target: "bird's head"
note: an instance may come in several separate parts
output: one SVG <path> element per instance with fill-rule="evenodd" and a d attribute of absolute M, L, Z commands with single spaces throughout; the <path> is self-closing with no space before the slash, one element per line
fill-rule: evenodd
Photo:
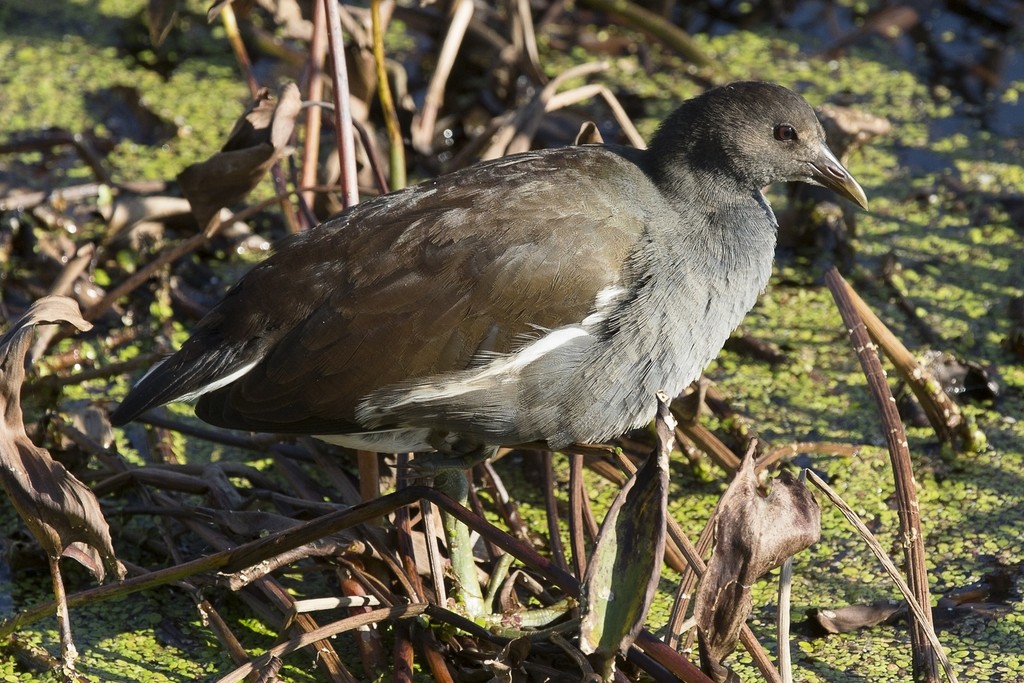
<path fill-rule="evenodd" d="M 734 181 L 744 189 L 759 188 L 778 181 L 801 181 L 824 186 L 866 208 L 867 200 L 863 190 L 828 147 L 823 129 L 810 105 L 799 95 L 781 86 L 770 83 L 748 81 L 734 83 L 709 90 L 700 96 L 686 102 L 667 119 L 651 143 L 655 164 L 670 173 L 674 161 L 685 161 L 688 167 L 699 172 Z"/>

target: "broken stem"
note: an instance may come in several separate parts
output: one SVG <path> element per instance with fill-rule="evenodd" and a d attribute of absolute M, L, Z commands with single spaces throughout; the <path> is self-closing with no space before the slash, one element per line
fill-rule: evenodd
<path fill-rule="evenodd" d="M 906 434 L 879 358 L 855 304 L 849 287 L 836 268 L 832 266 L 824 277 L 835 300 L 879 411 L 883 424 L 894 477 L 900 524 L 900 535 L 906 558 L 908 579 L 917 600 L 921 603 L 923 619 L 911 619 L 911 640 L 915 680 L 937 681 L 936 654 L 927 636 L 927 631 L 932 627 L 930 597 L 919 505 Z"/>
<path fill-rule="evenodd" d="M 823 492 L 858 532 L 906 599 L 909 608 L 919 623 L 929 622 L 925 632 L 950 682 L 957 683 L 957 679 L 950 663 L 930 623 L 930 603 L 920 603 L 909 586 L 903 579 L 895 564 L 885 551 L 881 544 L 850 506 L 812 470 L 803 470 L 810 481 Z"/>
<path fill-rule="evenodd" d="M 843 280 L 842 284 L 853 306 L 873 341 L 880 346 L 914 394 L 924 410 L 937 436 L 944 442 L 953 442 L 958 435 L 966 443 L 970 442 L 969 434 L 959 408 L 943 390 L 940 384 L 927 369 L 923 368 L 900 340 L 893 334 L 849 284 Z"/>
<path fill-rule="evenodd" d="M 67 599 L 63 583 L 58 557 L 49 557 L 50 568 L 56 605 L 56 615 L 61 646 L 61 665 L 62 675 L 69 680 L 74 676 L 77 653 L 72 637 Z"/>

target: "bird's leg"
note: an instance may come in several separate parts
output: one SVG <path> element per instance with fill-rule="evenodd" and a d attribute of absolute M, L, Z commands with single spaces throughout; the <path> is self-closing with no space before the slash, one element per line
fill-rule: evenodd
<path fill-rule="evenodd" d="M 416 458 L 408 466 L 408 475 L 422 477 L 437 477 L 446 472 L 462 473 L 485 461 L 495 453 L 497 449 L 487 448 L 485 452 L 474 451 L 466 454 L 448 456 L 438 453 L 417 454 Z"/>
<path fill-rule="evenodd" d="M 471 618 L 483 615 L 486 609 L 484 603 L 468 527 L 452 516 L 442 510 L 442 525 L 446 537 L 455 585 L 454 595 L 457 603 L 462 606 Z M 467 508 L 469 487 L 466 470 L 442 469 L 434 478 L 434 485 L 436 489 L 452 498 Z"/>
<path fill-rule="evenodd" d="M 434 488 L 468 508 L 468 488 L 467 473 L 474 465 L 491 457 L 498 449 L 487 446 L 477 446 L 461 453 L 454 450 L 451 444 L 440 444 L 441 452 L 417 454 L 415 460 L 404 467 L 402 473 L 409 477 L 432 477 Z M 457 605 L 462 607 L 470 618 L 482 617 L 487 611 L 478 577 L 469 529 L 466 525 L 442 510 L 442 526 L 451 563 L 451 571 L 455 586 L 452 594 Z M 444 577 L 437 577 L 440 582 Z"/>
<path fill-rule="evenodd" d="M 466 441 L 451 443 L 444 440 L 444 434 L 438 434 L 430 441 L 437 451 L 430 453 L 417 453 L 415 458 L 407 467 L 405 474 L 412 477 L 425 477 L 434 478 L 446 471 L 464 472 L 487 460 L 497 452 L 497 447 L 475 444 Z"/>
<path fill-rule="evenodd" d="M 435 488 L 456 501 L 464 507 L 468 507 L 469 482 L 466 474 L 476 464 L 494 455 L 497 449 L 491 446 L 462 444 L 464 449 L 457 448 L 461 444 L 446 442 L 439 434 L 438 453 L 419 455 L 412 467 L 428 473 L 433 477 Z M 442 525 L 446 538 L 455 586 L 454 595 L 457 604 L 462 606 L 470 617 L 481 616 L 488 610 L 484 602 L 468 527 L 450 515 L 442 511 Z"/>

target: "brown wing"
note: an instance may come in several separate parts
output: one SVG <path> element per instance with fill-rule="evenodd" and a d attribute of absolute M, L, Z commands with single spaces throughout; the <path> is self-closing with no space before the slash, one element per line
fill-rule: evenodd
<path fill-rule="evenodd" d="M 508 353 L 544 329 L 580 322 L 593 308 L 596 292 L 612 284 L 644 227 L 641 211 L 624 214 L 620 199 L 631 183 L 647 182 L 640 170 L 620 152 L 596 147 L 578 147 L 522 155 L 493 162 L 363 204 L 292 243 L 244 278 L 213 314 L 213 322 L 196 335 L 209 348 L 211 339 L 225 350 L 247 344 L 259 358 L 256 366 L 230 385 L 203 396 L 196 411 L 204 420 L 230 427 L 301 433 L 340 433 L 359 429 L 352 415 L 355 407 L 368 392 L 396 382 L 462 370 L 494 353 Z"/>

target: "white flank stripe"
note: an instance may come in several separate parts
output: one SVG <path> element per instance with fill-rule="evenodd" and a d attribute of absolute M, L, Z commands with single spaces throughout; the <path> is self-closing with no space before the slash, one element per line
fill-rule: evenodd
<path fill-rule="evenodd" d="M 407 392 L 401 400 L 390 404 L 383 412 L 410 404 L 431 402 L 456 397 L 479 388 L 482 381 L 501 375 L 512 375 L 547 354 L 579 337 L 588 335 L 587 331 L 580 327 L 564 327 L 552 331 L 509 356 L 505 356 L 489 363 L 479 372 L 462 382 L 455 383 L 443 388 L 423 387 L 413 389 Z"/>
<path fill-rule="evenodd" d="M 580 327 L 563 327 L 550 332 L 536 341 L 530 344 L 511 356 L 495 364 L 497 367 L 493 370 L 489 368 L 477 376 L 488 376 L 502 373 L 508 370 L 518 370 L 534 362 L 543 356 L 566 344 L 572 340 L 582 336 L 588 336 L 587 332 Z"/>
<path fill-rule="evenodd" d="M 609 306 L 616 302 L 616 300 L 626 293 L 625 289 L 617 285 L 610 285 L 601 289 L 597 294 L 595 298 L 595 309 L 599 311 L 604 308 Z"/>
<path fill-rule="evenodd" d="M 594 304 L 594 312 L 583 319 L 582 324 L 585 328 L 593 327 L 606 320 L 608 316 L 614 309 L 620 298 L 626 293 L 625 289 L 617 285 L 610 285 L 601 289 L 595 297 Z"/>

